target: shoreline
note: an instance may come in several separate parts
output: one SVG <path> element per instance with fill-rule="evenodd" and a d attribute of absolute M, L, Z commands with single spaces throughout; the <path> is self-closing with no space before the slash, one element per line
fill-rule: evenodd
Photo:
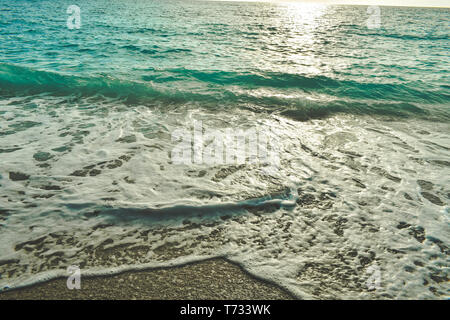
<path fill-rule="evenodd" d="M 296 299 L 293 295 L 275 284 L 259 279 L 251 275 L 241 267 L 223 258 L 214 258 L 178 266 L 151 269 L 136 271 L 126 271 L 116 274 L 81 278 L 81 289 L 69 290 L 66 285 L 67 277 L 58 278 L 26 287 L 14 289 L 0 293 L 0 300 L 52 300 L 56 299 L 67 300 L 191 300 L 289 300 Z"/>

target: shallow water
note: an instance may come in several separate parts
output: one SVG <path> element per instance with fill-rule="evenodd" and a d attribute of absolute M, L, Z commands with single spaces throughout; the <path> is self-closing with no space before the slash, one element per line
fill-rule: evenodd
<path fill-rule="evenodd" d="M 302 298 L 448 298 L 450 106 L 449 67 L 449 9 L 397 8 L 381 7 L 381 28 L 368 29 L 366 7 L 286 4 L 182 1 L 117 1 L 77 2 L 81 10 L 81 28 L 68 30 L 66 5 L 49 1 L 1 1 L 0 82 L 0 287 L 15 287 L 65 274 L 68 265 L 80 265 L 84 274 L 174 264 L 215 256 L 224 256 L 243 265 L 250 273 L 276 282 Z M 258 134 L 258 151 L 266 149 L 263 134 L 268 140 L 267 152 L 277 158 L 275 162 L 253 161 L 247 149 L 236 151 L 244 162 L 205 161 L 208 147 L 219 141 L 227 155 L 232 144 L 226 131 L 253 130 Z M 174 151 L 181 146 L 179 138 L 190 138 L 184 149 L 190 157 L 186 163 L 175 162 Z M 380 281 L 374 290 L 366 282 L 378 274 Z M 194 161 L 199 153 L 204 161 Z"/>

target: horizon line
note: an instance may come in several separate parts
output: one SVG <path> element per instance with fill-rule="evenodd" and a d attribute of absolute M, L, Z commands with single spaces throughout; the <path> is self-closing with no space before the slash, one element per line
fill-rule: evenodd
<path fill-rule="evenodd" d="M 353 6 L 372 6 L 389 7 L 424 8 L 435 8 L 450 9 L 450 6 L 432 5 L 425 5 L 403 4 L 380 4 L 368 3 L 364 4 L 358 3 L 354 3 L 347 1 L 343 1 L 340 3 L 331 3 L 325 0 L 314 1 L 302 0 L 198 0 L 201 1 L 224 2 L 250 2 L 273 3 L 284 3 L 288 4 L 288 3 L 311 4 L 336 5 Z"/>

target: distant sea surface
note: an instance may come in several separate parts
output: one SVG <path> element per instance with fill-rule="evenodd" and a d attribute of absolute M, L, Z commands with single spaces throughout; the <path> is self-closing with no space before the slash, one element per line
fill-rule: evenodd
<path fill-rule="evenodd" d="M 450 8 L 379 7 L 379 26 L 370 25 L 378 11 L 364 6 L 331 6 L 315 4 L 196 1 L 6 1 L 0 1 L 0 288 L 17 287 L 66 274 L 68 265 L 79 265 L 84 274 L 103 274 L 122 270 L 173 265 L 220 255 L 238 263 L 254 275 L 275 282 L 301 298 L 428 298 L 449 298 L 450 101 Z M 247 161 L 243 163 L 177 163 L 172 156 L 179 143 L 177 132 L 192 132 L 200 123 L 203 131 L 251 130 L 268 136 L 272 153 L 276 152 L 280 163 L 269 171 L 266 163 Z M 80 7 L 80 28 L 68 28 L 69 5 Z M 214 138 L 204 137 L 205 149 Z"/>

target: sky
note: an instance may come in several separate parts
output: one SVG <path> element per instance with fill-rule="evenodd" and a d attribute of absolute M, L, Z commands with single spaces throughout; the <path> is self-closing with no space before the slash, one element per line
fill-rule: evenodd
<path fill-rule="evenodd" d="M 403 6 L 408 6 L 431 7 L 450 7 L 450 0 L 246 0 L 249 1 L 256 1 L 279 2 L 303 2 L 318 3 L 341 4 L 352 4 L 368 5 L 372 5 Z M 241 1 L 246 1 L 242 0 Z"/>
<path fill-rule="evenodd" d="M 353 4 L 374 5 L 379 5 L 400 6 L 417 6 L 426 7 L 430 6 L 441 7 L 450 7 L 450 0 L 326 0 L 320 1 L 311 1 L 314 2 L 341 3 Z"/>

